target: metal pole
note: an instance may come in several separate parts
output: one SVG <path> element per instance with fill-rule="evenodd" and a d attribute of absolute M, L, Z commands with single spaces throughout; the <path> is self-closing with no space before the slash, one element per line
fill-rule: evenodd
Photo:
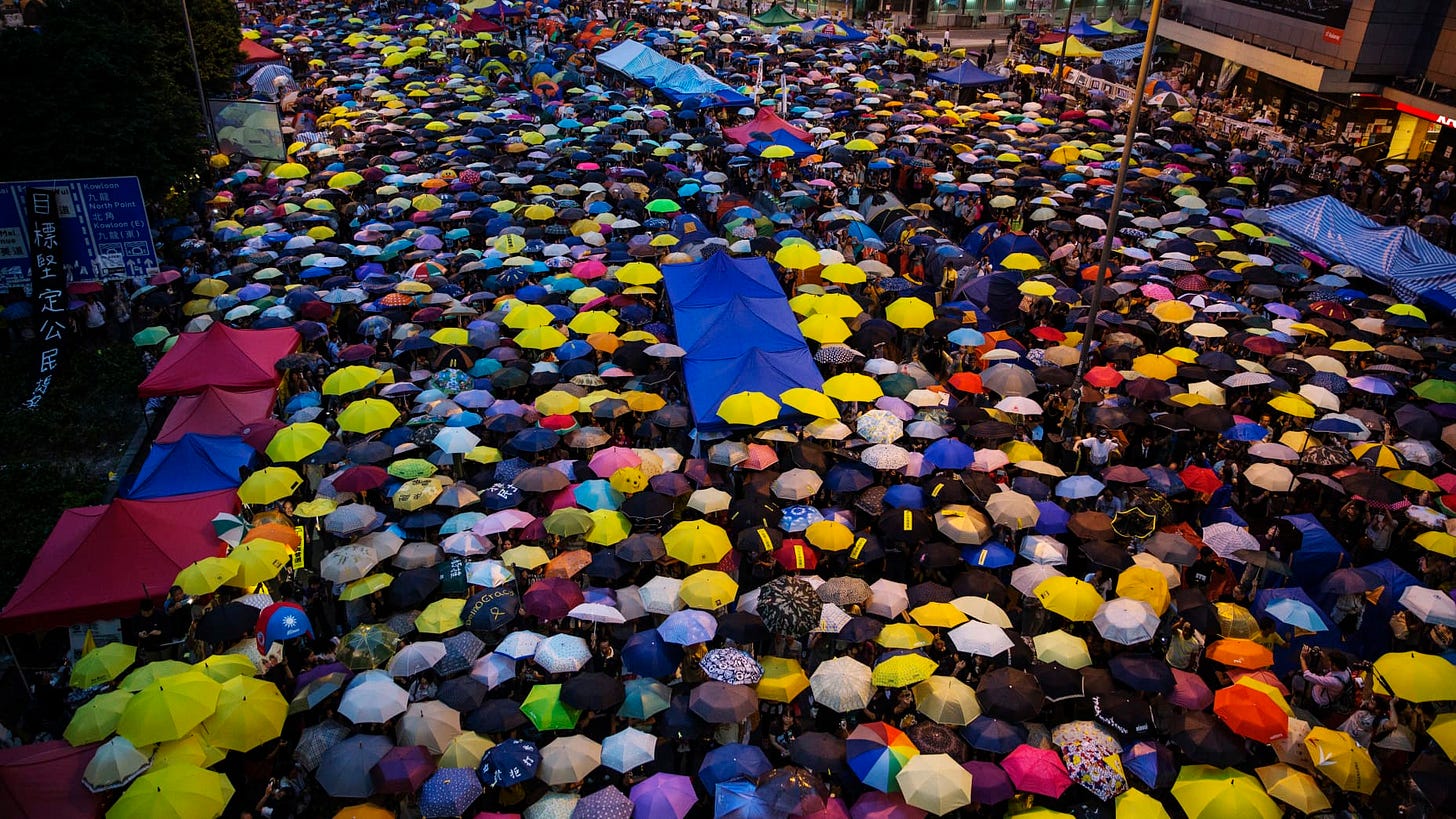
<path fill-rule="evenodd" d="M 1063 72 L 1069 40 L 1072 35 L 1070 29 L 1075 4 L 1075 0 L 1068 0 L 1068 6 L 1063 29 L 1064 37 L 1058 56 L 1054 73 L 1058 94 L 1061 90 L 1063 85 Z"/>
<path fill-rule="evenodd" d="M 202 81 L 195 45 L 187 0 L 179 0 L 183 15 L 188 47 L 194 72 L 204 126 L 210 143 L 216 148 L 216 139 L 213 128 L 210 111 Z"/>
<path fill-rule="evenodd" d="M 1101 307 L 1104 287 L 1110 266 L 1114 239 L 1117 233 L 1124 188 L 1126 184 L 1131 155 L 1155 42 L 1162 0 L 1152 0 L 1142 59 L 1128 117 L 1128 123 L 1108 215 L 1106 228 L 1088 313 L 1088 320 L 1081 342 L 1081 349 L 1074 384 L 1081 384 L 1088 367 L 1092 342 L 1097 333 L 1096 319 Z M 1078 429 L 1082 416 L 1078 414 Z"/>

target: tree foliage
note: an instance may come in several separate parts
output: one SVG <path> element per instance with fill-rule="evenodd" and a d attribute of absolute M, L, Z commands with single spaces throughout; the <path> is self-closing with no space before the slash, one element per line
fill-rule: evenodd
<path fill-rule="evenodd" d="M 0 73 L 8 79 L 0 85 L 0 109 L 8 113 L 0 120 L 0 180 L 129 175 L 139 176 L 148 195 L 157 199 L 195 182 L 203 156 L 203 120 L 179 0 L 70 0 L 51 4 L 40 30 L 17 29 L 0 32 Z M 193 0 L 189 5 L 204 83 L 221 93 L 230 87 L 240 38 L 237 13 L 229 0 Z"/>

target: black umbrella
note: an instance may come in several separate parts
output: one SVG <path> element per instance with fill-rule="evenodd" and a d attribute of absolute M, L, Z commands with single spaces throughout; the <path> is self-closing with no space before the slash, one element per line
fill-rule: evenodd
<path fill-rule="evenodd" d="M 921 753 L 932 754 L 947 754 L 962 763 L 966 759 L 966 745 L 953 729 L 936 722 L 926 720 L 918 722 L 906 730 L 906 734 Z"/>
<path fill-rule="evenodd" d="M 562 685 L 560 696 L 561 701 L 573 707 L 586 711 L 601 712 L 617 708 L 625 699 L 625 689 L 623 683 L 614 677 L 598 672 L 587 672 L 575 676 Z"/>
<path fill-rule="evenodd" d="M 259 609 L 243 603 L 230 602 L 207 613 L 200 618 L 195 629 L 196 637 L 206 643 L 233 643 L 255 630 L 259 616 Z"/>
<path fill-rule="evenodd" d="M 516 702 L 508 699 L 498 699 L 488 701 L 478 708 L 466 714 L 460 722 L 464 729 L 481 733 L 492 734 L 506 733 L 521 727 L 529 721 Z"/>
<path fill-rule="evenodd" d="M 423 567 L 405 571 L 399 574 L 385 591 L 385 597 L 388 604 L 396 610 L 406 610 L 418 608 L 440 587 L 440 578 L 438 572 L 432 567 Z"/>
<path fill-rule="evenodd" d="M 1138 696 L 1123 693 L 1097 695 L 1089 698 L 1091 715 L 1096 720 L 1116 732 L 1125 743 L 1132 738 L 1150 734 L 1154 729 L 1152 712 L 1148 704 Z"/>
<path fill-rule="evenodd" d="M 1113 657 L 1108 664 L 1109 670 L 1114 678 L 1124 685 L 1136 691 L 1159 693 L 1171 692 L 1177 682 L 1170 668 L 1162 658 L 1144 654 L 1125 653 Z"/>
<path fill-rule="evenodd" d="M 638 492 L 625 500 L 619 510 L 630 519 L 635 522 L 657 521 L 665 517 L 674 511 L 675 505 L 673 499 L 655 492 Z"/>
<path fill-rule="evenodd" d="M 1028 730 L 1021 725 L 992 717 L 982 715 L 961 729 L 961 735 L 973 749 L 990 753 L 1004 754 L 1009 752 L 1025 742 L 1028 736 Z"/>
<path fill-rule="evenodd" d="M 797 764 L 809 770 L 829 775 L 848 775 L 845 740 L 832 734 L 821 732 L 808 732 L 792 740 L 789 746 L 790 759 Z"/>
<path fill-rule="evenodd" d="M 976 688 L 977 698 L 981 704 L 984 714 L 1014 722 L 1032 721 L 1040 712 L 1045 702 L 1045 696 L 1036 678 L 1027 672 L 1012 668 L 996 668 L 984 675 Z"/>
<path fill-rule="evenodd" d="M 739 551 L 750 553 L 763 552 L 771 552 L 782 546 L 783 534 L 777 527 L 761 526 L 756 526 L 739 532 L 734 539 L 734 547 Z"/>
<path fill-rule="evenodd" d="M 725 615 L 718 620 L 717 635 L 741 645 L 746 645 L 766 640 L 772 635 L 759 615 L 750 612 L 736 611 Z"/>
<path fill-rule="evenodd" d="M 710 680 L 699 685 L 691 692 L 689 706 L 692 712 L 709 723 L 722 724 L 730 724 L 737 723 L 745 719 L 758 708 L 758 698 L 754 689 L 744 685 L 736 685 L 714 680 Z"/>
<path fill-rule="evenodd" d="M 809 771 L 796 766 L 789 766 L 769 772 L 761 779 L 756 791 L 758 798 L 765 802 L 772 810 L 780 814 L 810 814 L 825 810 L 829 791 L 820 778 Z"/>
<path fill-rule="evenodd" d="M 484 684 L 469 676 L 463 676 L 450 679 L 440 684 L 436 698 L 454 710 L 464 713 L 472 711 L 482 706 L 489 697 L 489 691 Z"/>
<path fill-rule="evenodd" d="M 796 636 L 806 634 L 818 625 L 822 612 L 822 604 L 812 585 L 796 577 L 782 576 L 770 581 L 761 587 L 758 606 L 759 614 L 765 626 L 773 633 L 785 636 Z"/>
<path fill-rule="evenodd" d="M 1037 661 L 1033 663 L 1030 669 L 1041 687 L 1045 697 L 1049 702 L 1060 702 L 1084 697 L 1083 678 L 1078 670 L 1069 668 L 1058 663 Z"/>
<path fill-rule="evenodd" d="M 1247 759 L 1244 740 L 1221 722 L 1205 712 L 1191 711 L 1174 717 L 1167 729 L 1172 741 L 1192 762 L 1223 767 L 1238 765 Z"/>
<path fill-rule="evenodd" d="M 650 533 L 634 533 L 616 545 L 615 550 L 616 556 L 623 560 L 635 563 L 650 563 L 666 555 L 665 544 L 659 535 Z"/>

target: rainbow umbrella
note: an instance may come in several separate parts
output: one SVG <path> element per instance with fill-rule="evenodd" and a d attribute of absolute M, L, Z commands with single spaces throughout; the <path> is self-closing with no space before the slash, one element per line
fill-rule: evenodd
<path fill-rule="evenodd" d="M 920 752 L 904 732 L 884 722 L 875 722 L 858 726 L 848 737 L 846 743 L 846 757 L 851 770 L 867 785 L 886 793 L 896 792 L 899 788 L 897 778 L 900 772 L 911 759 Z"/>

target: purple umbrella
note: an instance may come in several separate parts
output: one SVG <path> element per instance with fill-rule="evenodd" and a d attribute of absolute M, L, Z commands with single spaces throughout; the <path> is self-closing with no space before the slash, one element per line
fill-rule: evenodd
<path fill-rule="evenodd" d="M 979 761 L 964 762 L 961 766 L 972 774 L 972 802 L 982 805 L 992 805 L 1001 803 L 1015 795 L 1015 788 L 1009 776 L 1002 768 L 991 762 Z"/>
<path fill-rule="evenodd" d="M 310 682 L 333 673 L 353 674 L 343 663 L 334 662 L 309 669 L 300 673 L 295 680 L 294 693 L 299 692 Z"/>
<path fill-rule="evenodd" d="M 424 746 L 406 746 L 391 748 L 370 770 L 370 775 L 377 793 L 413 793 L 420 788 L 436 769 L 435 761 Z"/>
<path fill-rule="evenodd" d="M 691 777 L 666 773 L 658 773 L 631 788 L 630 794 L 635 810 L 635 819 L 682 819 L 698 800 Z"/>
<path fill-rule="evenodd" d="M 851 808 L 850 815 L 853 819 L 922 819 L 928 814 L 925 810 L 908 805 L 901 794 L 888 794 L 872 790 L 862 795 Z"/>
<path fill-rule="evenodd" d="M 715 819 L 781 819 L 784 815 L 774 809 L 759 796 L 757 789 L 753 782 L 739 779 L 720 783 L 715 788 L 714 796 L 715 810 Z"/>
<path fill-rule="evenodd" d="M 571 819 L 631 819 L 634 812 L 634 803 L 615 786 L 609 786 L 580 799 L 572 810 Z"/>

